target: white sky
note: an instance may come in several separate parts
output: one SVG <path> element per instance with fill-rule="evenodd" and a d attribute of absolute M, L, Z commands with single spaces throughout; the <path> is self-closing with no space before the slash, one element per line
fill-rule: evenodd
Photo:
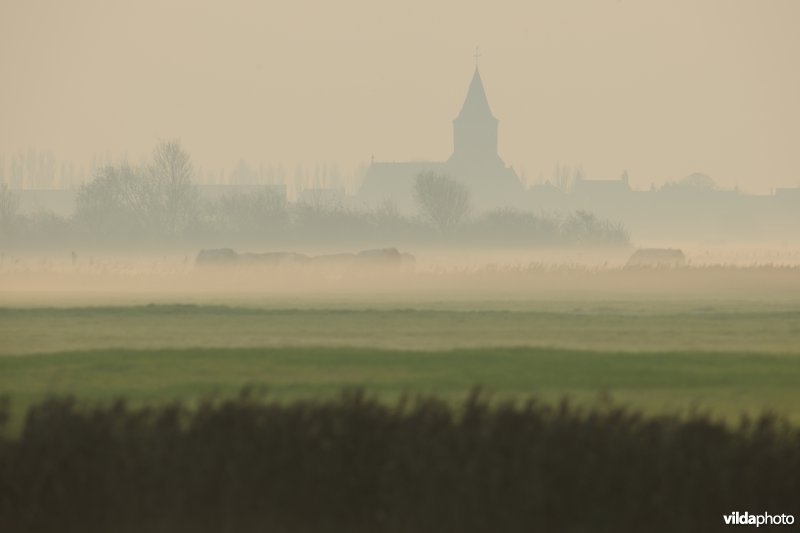
<path fill-rule="evenodd" d="M 0 0 L 0 156 L 31 147 L 53 150 L 58 158 L 87 162 L 93 153 L 128 154 L 133 160 L 148 153 L 158 138 L 180 137 L 197 165 L 207 170 L 232 169 L 241 156 L 253 163 L 283 163 L 291 174 L 296 164 L 337 163 L 345 172 L 368 160 L 446 159 L 452 148 L 452 125 L 472 74 L 474 45 L 482 47 L 481 70 L 491 107 L 500 121 L 500 154 L 530 179 L 549 178 L 556 163 L 582 164 L 588 179 L 616 178 L 627 167 L 634 187 L 645 188 L 698 171 L 710 174 L 720 185 L 764 193 L 777 186 L 800 186 L 800 0 L 552 0 L 535 2 L 339 0 L 335 2 L 152 0 L 128 1 Z"/>

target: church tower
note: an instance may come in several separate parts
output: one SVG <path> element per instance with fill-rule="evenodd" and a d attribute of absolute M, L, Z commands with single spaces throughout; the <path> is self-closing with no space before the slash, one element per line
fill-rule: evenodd
<path fill-rule="evenodd" d="M 477 63 L 477 59 L 479 55 L 476 50 L 476 66 L 462 108 L 453 122 L 454 148 L 453 153 L 445 165 L 444 170 L 446 174 L 460 181 L 469 187 L 474 204 L 480 208 L 505 207 L 512 206 L 519 202 L 523 191 L 520 181 L 513 169 L 507 167 L 498 153 L 498 122 L 490 108 Z"/>
<path fill-rule="evenodd" d="M 481 160 L 492 159 L 497 156 L 497 141 L 498 121 L 491 112 L 477 64 L 474 73 L 466 98 L 459 114 L 453 122 L 454 142 L 454 150 L 450 161 Z"/>
<path fill-rule="evenodd" d="M 372 162 L 365 175 L 359 194 L 361 199 L 374 205 L 389 198 L 404 211 L 413 212 L 417 207 L 414 197 L 414 185 L 416 177 L 422 172 L 433 172 L 447 176 L 460 182 L 469 189 L 472 204 L 480 210 L 524 205 L 525 198 L 523 187 L 515 171 L 504 163 L 498 153 L 498 121 L 491 112 L 477 63 L 479 55 L 477 49 L 475 54 L 476 64 L 473 76 L 460 112 L 453 122 L 453 153 L 446 162 L 413 161 L 409 162 Z"/>

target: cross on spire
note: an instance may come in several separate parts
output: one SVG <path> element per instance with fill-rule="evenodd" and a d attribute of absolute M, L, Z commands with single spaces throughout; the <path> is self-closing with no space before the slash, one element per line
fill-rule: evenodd
<path fill-rule="evenodd" d="M 473 55 L 474 61 L 475 59 L 475 65 L 477 69 L 478 64 L 478 60 L 481 55 L 479 51 L 479 47 L 476 46 L 475 48 L 475 52 Z"/>

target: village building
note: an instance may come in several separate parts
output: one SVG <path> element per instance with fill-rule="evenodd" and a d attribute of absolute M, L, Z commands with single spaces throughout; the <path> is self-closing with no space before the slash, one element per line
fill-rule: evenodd
<path fill-rule="evenodd" d="M 523 187 L 514 169 L 506 165 L 498 153 L 498 121 L 491 111 L 477 64 L 466 97 L 460 112 L 453 122 L 453 153 L 446 162 L 372 162 L 366 172 L 359 194 L 360 199 L 370 205 L 377 205 L 390 200 L 402 211 L 412 211 L 415 207 L 413 196 L 414 181 L 420 173 L 429 172 L 445 175 L 466 185 L 470 191 L 472 204 L 479 210 L 519 205 L 522 198 Z"/>

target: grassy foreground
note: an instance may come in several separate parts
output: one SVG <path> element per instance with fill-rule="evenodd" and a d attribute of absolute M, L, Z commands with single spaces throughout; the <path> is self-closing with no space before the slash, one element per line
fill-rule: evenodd
<path fill-rule="evenodd" d="M 32 407 L 20 439 L 3 439 L 3 405 L 0 409 L 0 530 L 7 532 L 237 532 L 270 531 L 289 533 L 514 532 L 695 532 L 728 531 L 722 517 L 736 511 L 797 515 L 797 495 L 800 491 L 800 430 L 767 416 L 730 428 L 701 416 L 651 418 L 609 405 L 579 410 L 564 402 L 554 407 L 539 403 L 489 405 L 474 394 L 457 408 L 432 396 L 392 405 L 370 399 L 356 391 L 328 401 L 268 403 L 247 395 L 221 402 L 205 402 L 188 409 L 180 404 L 164 404 L 155 408 L 132 409 L 121 401 L 95 410 L 78 409 L 71 400 L 49 400 Z"/>
<path fill-rule="evenodd" d="M 498 398 L 518 398 L 533 395 L 549 401 L 568 395 L 578 402 L 591 403 L 607 392 L 617 401 L 648 412 L 671 412 L 697 406 L 732 420 L 743 412 L 755 414 L 767 408 L 800 423 L 800 357 L 766 354 L 690 352 L 647 353 L 529 348 L 479 348 L 442 351 L 381 350 L 362 348 L 307 348 L 173 349 L 133 350 L 106 349 L 50 354 L 0 357 L 0 391 L 10 396 L 16 412 L 48 395 L 77 394 L 81 399 L 107 401 L 120 396 L 135 402 L 163 402 L 176 399 L 191 400 L 210 394 L 232 394 L 245 385 L 263 385 L 273 398 L 284 400 L 312 397 L 330 397 L 345 387 L 361 387 L 383 399 L 393 400 L 405 392 L 435 394 L 448 398 L 459 398 L 476 385 Z"/>

